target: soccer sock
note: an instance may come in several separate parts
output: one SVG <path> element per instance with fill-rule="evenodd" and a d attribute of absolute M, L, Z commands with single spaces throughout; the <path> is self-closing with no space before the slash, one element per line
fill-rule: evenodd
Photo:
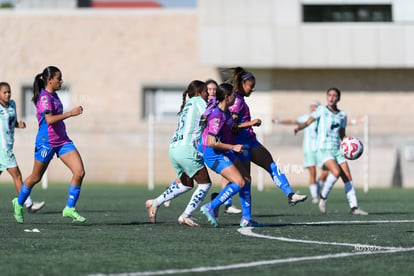
<path fill-rule="evenodd" d="M 251 183 L 247 182 L 246 182 L 243 188 L 242 187 L 239 193 L 240 201 L 242 209 L 242 219 L 251 220 Z"/>
<path fill-rule="evenodd" d="M 165 202 L 173 199 L 181 194 L 182 194 L 192 189 L 192 187 L 190 187 L 186 186 L 181 183 L 178 183 L 174 180 L 166 190 L 159 196 L 155 199 L 156 205 L 157 207 L 164 203 Z"/>
<path fill-rule="evenodd" d="M 281 172 L 277 166 L 275 162 L 272 162 L 267 170 L 271 176 L 276 186 L 278 186 L 285 194 L 287 196 L 292 193 L 294 193 L 284 173 Z"/>
<path fill-rule="evenodd" d="M 67 207 L 72 208 L 75 206 L 80 194 L 81 186 L 75 186 L 71 184 L 69 184 L 68 198 L 67 203 Z"/>
<path fill-rule="evenodd" d="M 333 175 L 330 173 L 327 178 L 324 184 L 323 188 L 321 192 L 321 196 L 323 199 L 327 199 L 329 193 L 338 179 L 338 178 Z"/>
<path fill-rule="evenodd" d="M 191 215 L 199 206 L 205 198 L 206 197 L 211 186 L 211 182 L 206 184 L 198 184 L 197 188 L 194 192 L 184 212 L 186 215 L 191 216 Z"/>
<path fill-rule="evenodd" d="M 33 205 L 33 202 L 30 196 L 29 195 L 24 203 L 25 207 L 29 208 L 29 207 Z"/>
<path fill-rule="evenodd" d="M 318 198 L 318 188 L 317 184 L 310 184 L 309 189 L 310 189 L 310 193 L 312 198 Z"/>
<path fill-rule="evenodd" d="M 18 203 L 19 205 L 23 205 L 25 201 L 26 201 L 29 196 L 31 192 L 31 189 L 29 188 L 23 183 L 23 184 L 18 197 Z"/>
<path fill-rule="evenodd" d="M 230 182 L 221 190 L 219 194 L 215 199 L 211 201 L 211 209 L 213 210 L 220 206 L 221 205 L 235 194 L 241 190 L 241 188 L 238 184 Z"/>
<path fill-rule="evenodd" d="M 223 204 L 226 206 L 231 206 L 232 204 L 232 198 L 230 198 Z"/>
<path fill-rule="evenodd" d="M 357 198 L 355 190 L 353 186 L 353 185 L 352 181 L 350 181 L 345 183 L 345 192 L 349 205 L 351 209 L 354 208 L 358 207 Z"/>
<path fill-rule="evenodd" d="M 318 179 L 316 184 L 317 186 L 317 193 L 319 194 L 322 189 L 324 185 L 324 181 L 323 181 L 320 179 Z"/>

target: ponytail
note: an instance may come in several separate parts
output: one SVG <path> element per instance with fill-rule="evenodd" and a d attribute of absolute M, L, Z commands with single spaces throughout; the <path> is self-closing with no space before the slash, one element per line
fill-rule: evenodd
<path fill-rule="evenodd" d="M 39 95 L 41 90 L 45 88 L 45 86 L 44 82 L 42 78 L 42 73 L 35 75 L 35 77 L 33 87 L 33 93 L 32 102 L 36 105 Z"/>
<path fill-rule="evenodd" d="M 182 95 L 182 106 L 181 104 L 180 111 L 176 114 L 180 114 L 182 111 L 186 103 L 186 96 L 188 92 L 188 90 L 185 90 Z"/>

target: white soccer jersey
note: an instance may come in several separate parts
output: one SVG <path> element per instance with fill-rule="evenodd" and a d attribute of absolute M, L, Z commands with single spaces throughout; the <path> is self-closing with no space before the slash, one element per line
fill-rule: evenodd
<path fill-rule="evenodd" d="M 314 118 L 318 120 L 318 150 L 335 149 L 339 149 L 341 140 L 340 135 L 340 128 L 346 128 L 347 117 L 346 112 L 339 110 L 336 114 L 329 110 L 327 106 L 320 106 L 310 115 Z"/>
<path fill-rule="evenodd" d="M 318 135 L 317 129 L 318 125 L 318 120 L 314 120 L 309 126 L 304 129 L 303 148 L 303 152 L 308 152 L 317 151 L 318 147 L 318 139 L 317 141 Z M 307 121 L 310 117 L 310 115 L 306 114 L 297 118 L 297 122 L 301 124 Z"/>
<path fill-rule="evenodd" d="M 11 149 L 13 148 L 14 140 L 14 133 L 16 122 L 16 106 L 14 101 L 10 99 L 9 105 L 8 107 L 4 107 L 1 103 L 0 106 L 0 147 L 3 149 Z"/>
<path fill-rule="evenodd" d="M 193 97 L 187 101 L 181 113 L 180 114 L 177 128 L 172 138 L 171 142 L 170 147 L 189 145 L 196 147 L 201 135 L 203 128 L 203 114 L 206 109 L 206 102 L 199 96 Z"/>

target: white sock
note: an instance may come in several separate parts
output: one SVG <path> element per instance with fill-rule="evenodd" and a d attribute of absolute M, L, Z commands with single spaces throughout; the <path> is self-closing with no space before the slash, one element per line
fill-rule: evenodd
<path fill-rule="evenodd" d="M 31 197 L 29 196 L 26 200 L 24 204 L 26 208 L 27 206 L 27 208 L 31 206 L 32 206 L 33 203 Z"/>
<path fill-rule="evenodd" d="M 309 189 L 310 189 L 310 193 L 312 198 L 318 198 L 318 188 L 317 184 L 310 184 Z"/>
<path fill-rule="evenodd" d="M 357 199 L 355 189 L 354 189 L 352 181 L 350 181 L 345 183 L 345 191 L 347 199 L 349 203 L 350 209 L 358 207 Z"/>
<path fill-rule="evenodd" d="M 173 182 L 162 194 L 155 199 L 156 205 L 157 207 L 164 203 L 165 202 L 171 200 L 188 191 L 192 189 L 192 187 L 190 187 L 186 186 L 181 183 L 176 184 L 178 183 Z"/>
<path fill-rule="evenodd" d="M 334 176 L 331 174 L 329 174 L 325 182 L 321 193 L 321 197 L 324 197 L 322 198 L 327 199 L 329 193 L 332 189 L 334 185 L 338 179 L 338 178 Z"/>
<path fill-rule="evenodd" d="M 203 201 L 205 197 L 206 197 L 211 186 L 211 182 L 206 184 L 198 184 L 197 188 L 194 192 L 184 212 L 187 216 L 191 216 L 194 211 L 198 208 Z"/>

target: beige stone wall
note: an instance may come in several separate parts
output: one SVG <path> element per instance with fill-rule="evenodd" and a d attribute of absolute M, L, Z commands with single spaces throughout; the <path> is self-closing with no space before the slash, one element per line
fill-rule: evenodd
<path fill-rule="evenodd" d="M 196 11 L 150 11 L 106 12 L 77 11 L 65 12 L 23 12 L 9 11 L 0 13 L 0 61 L 0 78 L 11 83 L 14 97 L 20 109 L 20 87 L 33 82 L 34 75 L 48 65 L 57 65 L 62 70 L 64 79 L 70 86 L 73 105 L 82 105 L 85 111 L 83 115 L 66 121 L 69 134 L 81 152 L 86 170 L 85 182 L 112 183 L 146 183 L 148 178 L 148 124 L 141 118 L 142 106 L 142 87 L 146 84 L 171 84 L 185 86 L 193 79 L 219 78 L 219 69 L 200 64 L 199 53 L 198 20 Z M 406 144 L 413 136 L 414 92 L 409 83 L 411 70 L 389 71 L 338 71 L 333 74 L 310 69 L 301 71 L 248 68 L 257 75 L 257 91 L 249 100 L 253 116 L 263 118 L 263 141 L 273 155 L 286 169 L 293 186 L 307 185 L 307 171 L 293 172 L 292 167 L 302 165 L 301 136 L 293 137 L 293 127 L 272 125 L 270 121 L 273 116 L 295 117 L 305 112 L 308 101 L 315 98 L 324 103 L 325 88 L 332 85 L 340 87 L 344 93 L 340 105 L 351 118 L 368 114 L 370 122 L 369 181 L 371 186 L 390 186 L 398 150 L 403 151 Z M 168 158 L 169 140 L 175 127 L 175 123 L 162 122 L 155 125 L 155 182 L 168 184 L 175 175 Z M 26 130 L 16 130 L 15 153 L 24 177 L 30 173 L 33 165 L 33 145 L 37 127 L 36 122 L 29 122 Z M 66 182 L 70 180 L 70 172 L 57 159 L 51 163 L 48 173 L 50 181 Z M 365 167 L 363 158 L 350 163 L 356 186 L 362 187 Z M 402 160 L 404 186 L 414 186 L 414 163 Z M 348 133 L 363 138 L 363 126 L 348 127 Z M 257 184 L 257 168 L 252 166 L 253 185 Z M 272 187 L 270 178 L 265 173 L 264 178 L 266 186 Z M 11 182 L 10 177 L 3 174 L 0 181 Z M 220 183 L 220 179 L 211 173 L 214 183 Z"/>

